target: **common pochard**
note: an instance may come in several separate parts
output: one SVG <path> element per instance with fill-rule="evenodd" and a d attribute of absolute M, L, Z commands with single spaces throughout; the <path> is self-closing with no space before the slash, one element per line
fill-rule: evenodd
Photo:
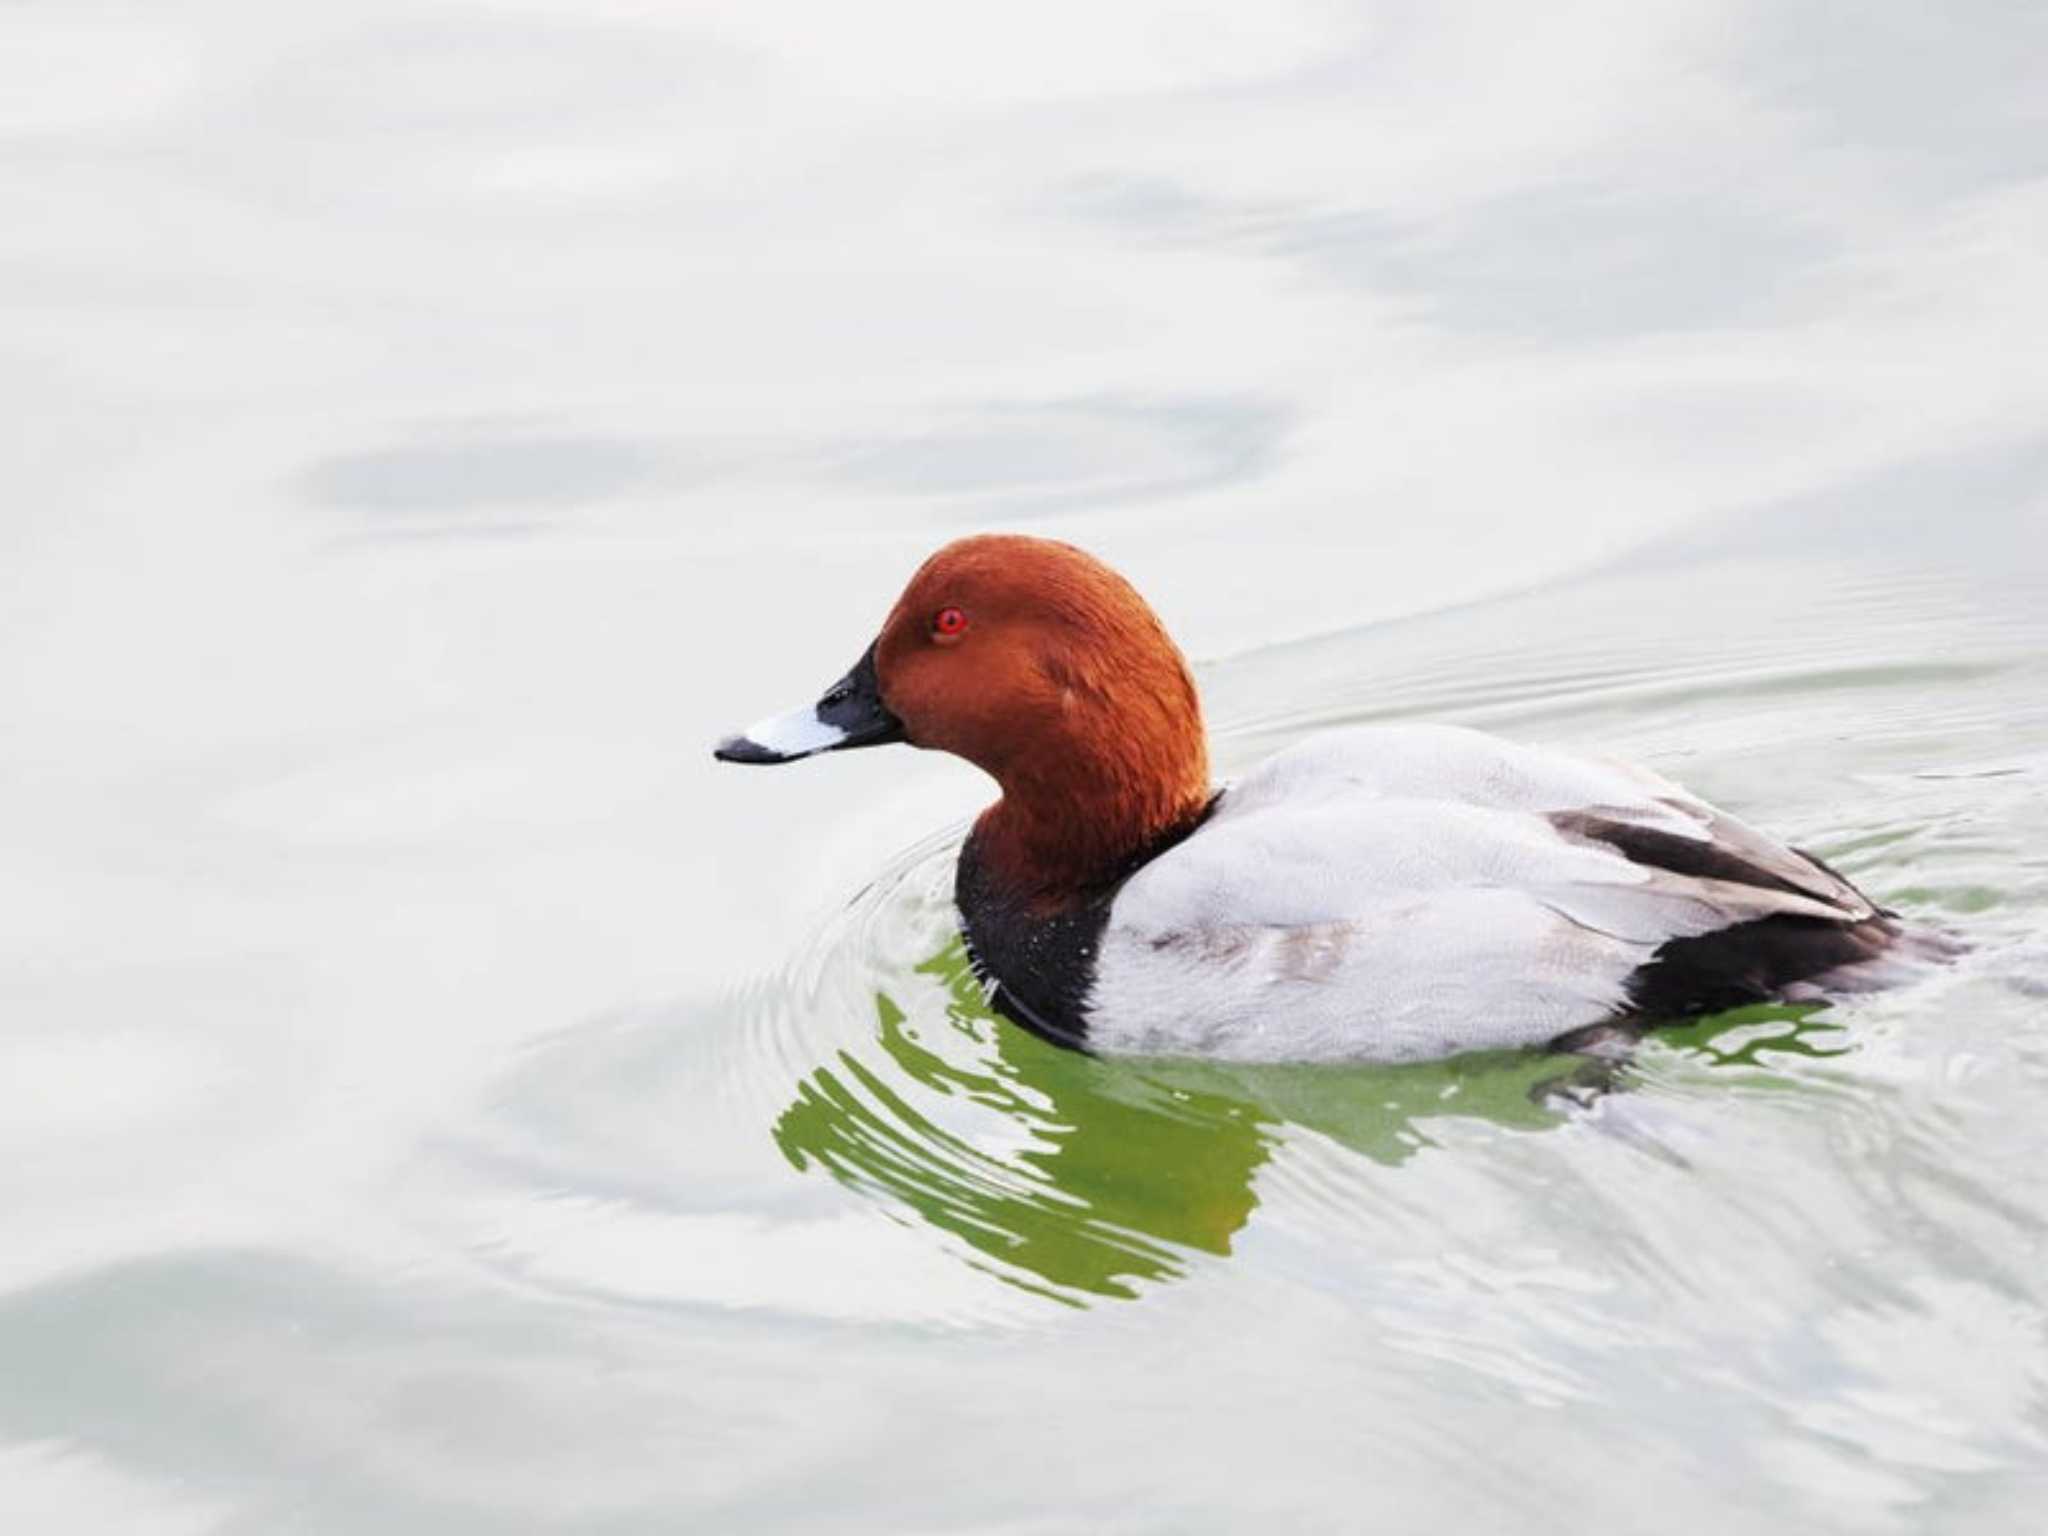
<path fill-rule="evenodd" d="M 971 957 L 1002 1011 L 1039 1035 L 1089 1051 L 1259 1061 L 1398 1061 L 1476 1050 L 1606 1042 L 1660 1020 L 1883 981 L 1914 936 L 1819 859 L 1778 843 L 1644 769 L 1509 742 L 1467 728 L 1422 724 L 1336 729 L 1287 748 L 1220 791 L 1211 781 L 1198 693 L 1184 658 L 1137 590 L 1098 559 L 1068 544 L 1021 536 L 976 536 L 944 546 L 915 573 L 865 654 L 816 704 L 761 722 L 715 748 L 721 760 L 765 765 L 891 741 L 955 753 L 993 776 L 1002 796 L 976 819 L 956 862 L 955 896 Z"/>

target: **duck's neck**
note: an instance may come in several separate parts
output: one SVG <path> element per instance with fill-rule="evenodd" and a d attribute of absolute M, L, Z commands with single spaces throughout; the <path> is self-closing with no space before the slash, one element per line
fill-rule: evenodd
<path fill-rule="evenodd" d="M 1080 904 L 1130 873 L 1139 863 L 1193 829 L 1208 808 L 1212 792 L 1198 735 L 1193 750 L 1166 764 L 1136 760 L 1059 764 L 1052 775 L 1013 770 L 1002 775 L 1003 797 L 980 816 L 973 832 L 975 853 L 987 877 L 1015 900 L 1044 911 Z"/>

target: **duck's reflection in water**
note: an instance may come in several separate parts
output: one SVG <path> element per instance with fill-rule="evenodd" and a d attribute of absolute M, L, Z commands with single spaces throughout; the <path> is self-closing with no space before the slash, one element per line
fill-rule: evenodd
<path fill-rule="evenodd" d="M 1127 1298 L 1186 1273 L 1197 1255 L 1227 1256 L 1258 1202 L 1254 1176 L 1287 1134 L 1319 1133 L 1389 1168 L 1429 1145 L 1427 1122 L 1461 1116 L 1533 1133 L 1561 1124 L 1560 1101 L 1544 1089 L 1571 1068 L 1554 1056 L 1483 1054 L 1399 1067 L 1249 1067 L 1187 1062 L 1111 1062 L 1049 1045 L 989 1009 L 958 939 L 914 969 L 913 984 L 875 993 L 880 1026 L 874 1050 L 845 1050 L 807 1075 L 773 1129 L 779 1148 L 797 1168 L 821 1170 L 961 1240 L 971 1262 L 1006 1281 L 1076 1305 L 1098 1297 Z M 1758 1046 L 1817 1055 L 1803 1009 L 1754 1009 L 1691 1027 L 1674 1040 L 1708 1064 L 1754 1065 Z M 1743 1043 L 1732 1053 L 1715 1049 L 1715 1036 L 1732 1024 Z"/>
<path fill-rule="evenodd" d="M 944 1011 L 918 1008 L 919 1022 L 887 993 L 877 993 L 879 1056 L 846 1051 L 808 1076 L 773 1131 L 781 1150 L 798 1168 L 821 1167 L 852 1187 L 886 1197 L 964 1242 L 1001 1278 L 1064 1299 L 1135 1296 L 1134 1283 L 1181 1274 L 1187 1250 L 1224 1255 L 1256 1202 L 1251 1177 L 1270 1152 L 1269 1120 L 1255 1105 L 1218 1092 L 1166 1084 L 1046 1043 L 990 1011 L 957 940 L 915 970 L 938 983 Z"/>

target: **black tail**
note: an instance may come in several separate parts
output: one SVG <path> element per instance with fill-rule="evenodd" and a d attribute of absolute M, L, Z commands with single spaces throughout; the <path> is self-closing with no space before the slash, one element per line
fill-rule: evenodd
<path fill-rule="evenodd" d="M 1871 991 L 1909 980 L 1930 964 L 1953 959 L 1968 947 L 1959 940 L 1933 930 L 1907 928 L 1894 913 L 1884 912 L 1859 922 L 1843 923 L 1807 916 L 1775 915 L 1693 937 L 1668 941 L 1628 982 L 1632 1015 L 1647 1020 L 1683 1018 L 1762 1002 L 1815 1000 L 1834 993 Z"/>

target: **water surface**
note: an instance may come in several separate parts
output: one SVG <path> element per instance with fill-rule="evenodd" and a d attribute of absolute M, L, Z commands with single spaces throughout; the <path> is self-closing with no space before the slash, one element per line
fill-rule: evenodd
<path fill-rule="evenodd" d="M 2027 6 L 1571 4 L 1527 20 L 1463 5 L 821 7 L 377 3 L 327 15 L 217 0 L 177 8 L 24 3 L 0 9 L 0 388 L 14 429 L 0 440 L 0 1523 L 31 1531 L 976 1531 L 2033 1529 L 2048 1488 L 2048 484 L 2042 20 Z M 967 767 L 898 748 L 752 774 L 712 765 L 712 739 L 837 677 L 930 546 L 995 526 L 1079 539 L 1138 579 L 1196 659 L 1222 773 L 1324 727 L 1431 718 L 1640 759 L 1830 860 L 1886 904 L 1969 936 L 1969 957 L 1912 987 L 1820 1009 L 1761 1009 L 1663 1033 L 1591 1112 L 1564 1112 L 1540 1059 L 1314 1071 L 1086 1061 L 994 1018 L 965 977 L 948 898 L 951 851 L 988 786 Z"/>

